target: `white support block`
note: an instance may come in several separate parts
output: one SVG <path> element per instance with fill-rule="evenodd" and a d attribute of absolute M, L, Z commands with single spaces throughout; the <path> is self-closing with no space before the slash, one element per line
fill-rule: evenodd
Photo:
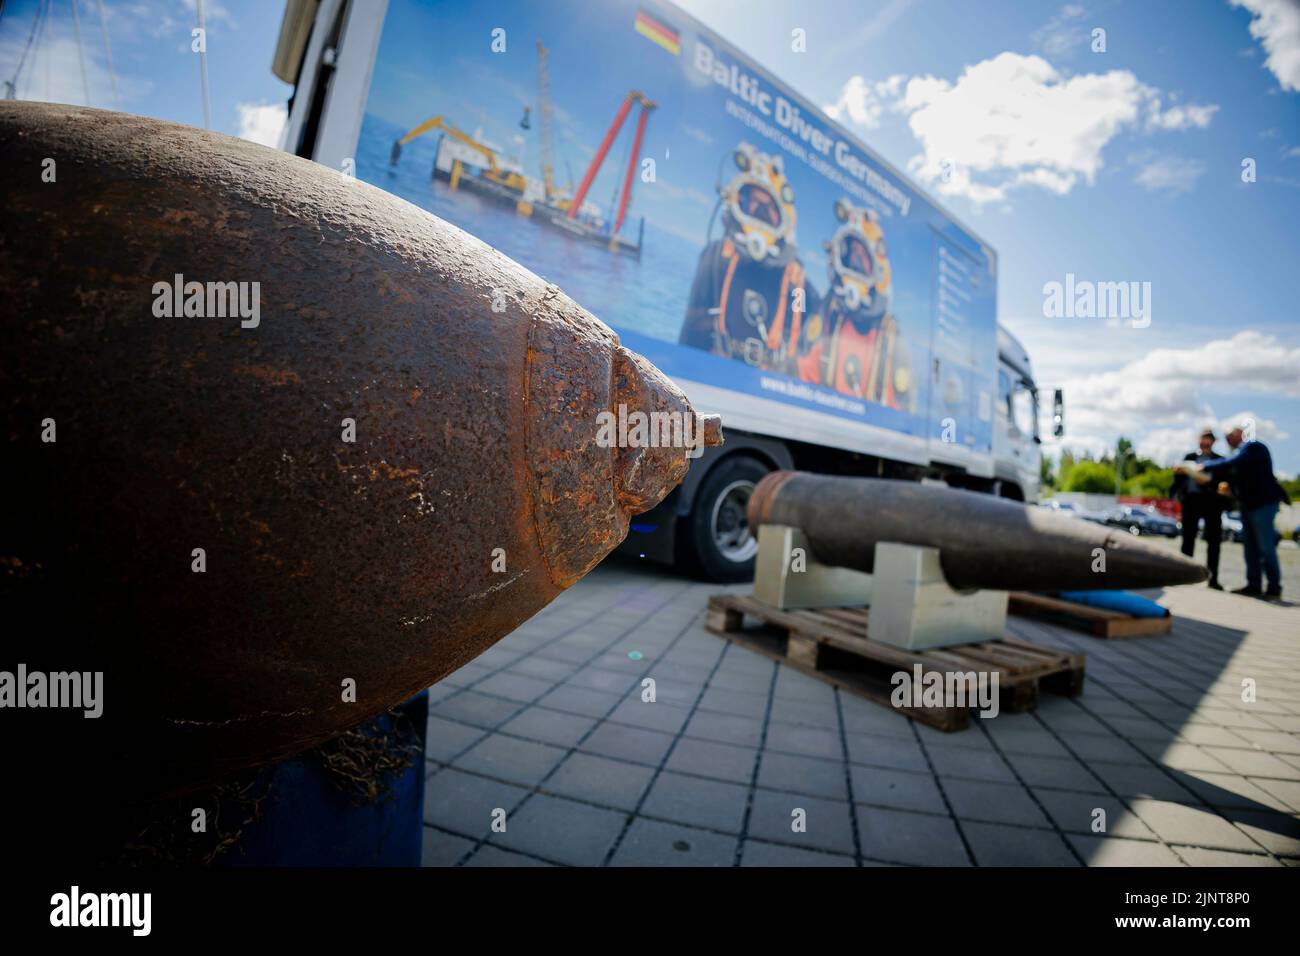
<path fill-rule="evenodd" d="M 999 640 L 1005 636 L 1008 592 L 983 590 L 965 593 L 953 590 L 942 574 L 938 549 L 882 542 L 875 546 L 873 595 L 868 627 L 871 640 L 911 650 Z"/>
<path fill-rule="evenodd" d="M 855 570 L 825 565 L 817 562 L 802 530 L 791 526 L 763 525 L 758 530 L 758 549 L 755 568 L 754 597 L 771 606 L 785 610 L 799 608 L 860 606 L 871 603 L 872 576 Z"/>

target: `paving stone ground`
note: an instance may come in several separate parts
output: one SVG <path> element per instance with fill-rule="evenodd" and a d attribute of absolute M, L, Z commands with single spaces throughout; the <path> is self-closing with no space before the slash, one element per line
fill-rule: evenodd
<path fill-rule="evenodd" d="M 1171 589 L 1158 596 L 1177 616 L 1172 636 L 1110 642 L 1014 617 L 1010 629 L 1021 638 L 1088 654 L 1086 692 L 1074 700 L 1045 693 L 1036 712 L 975 719 L 965 732 L 945 734 L 760 657 L 703 630 L 705 601 L 722 587 L 687 580 L 669 570 L 612 559 L 482 656 L 431 689 L 424 863 L 431 866 L 636 865 L 760 866 L 1023 865 L 1300 866 L 1300 604 L 1278 606 L 1195 587 Z M 642 701 L 645 680 L 654 680 L 655 702 Z M 1254 681 L 1254 701 L 1243 701 L 1243 681 Z"/>

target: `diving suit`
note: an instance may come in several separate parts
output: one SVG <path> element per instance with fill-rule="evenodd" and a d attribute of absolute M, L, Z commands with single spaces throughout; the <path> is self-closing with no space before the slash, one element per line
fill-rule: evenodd
<path fill-rule="evenodd" d="M 797 356 L 806 317 L 818 313 L 821 307 L 796 252 L 794 192 L 785 176 L 781 157 L 762 153 L 742 142 L 732 156 L 739 172 L 718 192 L 725 234 L 707 244 L 699 258 L 679 342 L 758 367 L 795 376 Z"/>
<path fill-rule="evenodd" d="M 837 200 L 834 211 L 841 225 L 827 244 L 830 287 L 823 309 L 824 340 L 806 345 L 807 365 L 821 365 L 822 383 L 840 392 L 905 411 L 916 411 L 916 384 L 908 348 L 892 312 L 892 272 L 878 216 L 874 210 L 854 206 L 846 200 Z"/>

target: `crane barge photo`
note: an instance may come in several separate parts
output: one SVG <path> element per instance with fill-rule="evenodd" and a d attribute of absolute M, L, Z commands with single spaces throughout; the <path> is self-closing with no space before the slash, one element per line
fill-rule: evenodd
<path fill-rule="evenodd" d="M 393 142 L 389 165 L 399 164 L 404 146 L 428 132 L 441 131 L 433 162 L 432 179 L 445 181 L 452 190 L 464 189 L 512 207 L 518 215 L 539 220 L 578 238 L 606 246 L 610 252 L 640 256 L 644 234 L 644 217 L 639 218 L 635 240 L 623 234 L 631 199 L 637 164 L 650 112 L 658 105 L 637 89 L 627 92 L 577 189 L 561 189 L 556 183 L 547 49 L 541 41 L 537 41 L 541 182 L 527 176 L 521 165 L 508 161 L 496 148 L 460 130 L 441 113 L 421 123 Z M 641 106 L 622 181 L 610 207 L 617 206 L 612 222 L 596 204 L 588 201 L 589 192 L 634 105 Z M 529 110 L 526 106 L 521 128 L 530 129 Z"/>

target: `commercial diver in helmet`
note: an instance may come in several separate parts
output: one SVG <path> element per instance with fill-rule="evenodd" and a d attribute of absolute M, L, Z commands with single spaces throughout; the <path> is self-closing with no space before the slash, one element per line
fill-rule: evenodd
<path fill-rule="evenodd" d="M 738 172 L 719 193 L 724 235 L 708 243 L 699 259 L 679 342 L 766 369 L 796 376 L 797 351 L 807 317 L 820 311 L 815 290 L 807 283 L 804 265 L 798 260 L 795 233 L 796 216 L 793 190 L 785 175 L 781 157 L 762 153 L 742 142 L 732 156 Z"/>
<path fill-rule="evenodd" d="M 892 311 L 892 272 L 878 215 L 874 210 L 856 207 L 843 198 L 835 203 L 835 214 L 841 225 L 827 244 L 830 286 L 823 311 L 828 342 L 808 344 L 806 351 L 811 355 L 825 346 L 823 382 L 838 391 L 901 410 L 916 411 L 916 390 L 909 352 Z"/>

